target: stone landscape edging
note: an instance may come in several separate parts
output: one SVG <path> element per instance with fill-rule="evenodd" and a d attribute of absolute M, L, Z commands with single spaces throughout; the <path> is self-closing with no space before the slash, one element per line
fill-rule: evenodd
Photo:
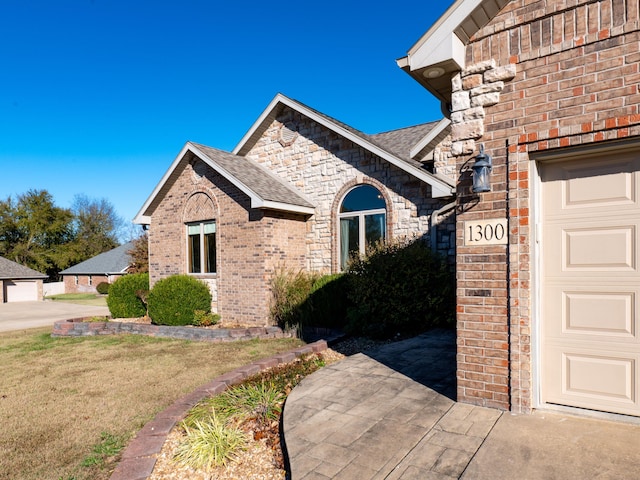
<path fill-rule="evenodd" d="M 86 322 L 84 317 L 65 320 L 61 320 L 54 323 L 52 333 L 52 337 L 75 337 L 101 335 L 132 334 L 168 338 L 200 341 L 223 342 L 257 339 L 282 338 L 290 338 L 295 336 L 295 332 L 286 332 L 276 326 L 239 328 L 210 328 L 156 325 L 115 321 L 95 322 Z"/>
<path fill-rule="evenodd" d="M 123 452 L 121 459 L 111 476 L 109 480 L 145 480 L 152 474 L 156 461 L 155 455 L 160 453 L 169 433 L 186 415 L 188 411 L 200 401 L 205 398 L 222 392 L 229 386 L 240 383 L 247 378 L 269 368 L 282 364 L 288 363 L 305 354 L 318 353 L 328 348 L 327 340 L 320 340 L 313 343 L 257 361 L 224 374 L 179 399 L 175 403 L 158 414 L 139 431 Z"/>

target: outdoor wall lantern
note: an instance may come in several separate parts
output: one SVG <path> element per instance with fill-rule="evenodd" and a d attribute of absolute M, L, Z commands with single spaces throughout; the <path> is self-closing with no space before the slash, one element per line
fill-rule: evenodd
<path fill-rule="evenodd" d="M 489 176 L 492 169 L 492 159 L 490 155 L 484 153 L 484 145 L 480 145 L 480 153 L 475 158 L 475 162 L 471 167 L 473 171 L 472 176 L 473 181 L 472 192 L 477 193 L 486 192 L 490 191 Z"/>

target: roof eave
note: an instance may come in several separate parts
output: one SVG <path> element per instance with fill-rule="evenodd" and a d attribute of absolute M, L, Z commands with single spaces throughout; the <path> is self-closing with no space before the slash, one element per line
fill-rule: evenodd
<path fill-rule="evenodd" d="M 465 48 L 470 38 L 484 26 L 507 4 L 509 0 L 456 0 L 428 31 L 410 48 L 407 55 L 397 60 L 398 66 L 409 74 L 417 81 L 443 102 L 448 102 L 450 97 L 450 77 L 466 67 L 466 53 Z"/>
<path fill-rule="evenodd" d="M 288 106 L 316 122 L 335 132 L 350 141 L 362 147 L 428 184 L 432 187 L 432 194 L 434 198 L 451 197 L 455 192 L 455 187 L 439 178 L 435 177 L 428 172 L 412 166 L 401 159 L 335 123 L 311 110 L 303 105 L 288 98 L 283 95 L 278 94 L 232 152 L 236 154 L 245 154 L 250 149 L 249 145 L 258 132 L 262 132 L 266 127 L 265 122 L 275 117 L 275 111 L 280 104 Z"/>
<path fill-rule="evenodd" d="M 201 159 L 207 163 L 220 174 L 249 197 L 251 201 L 251 207 L 259 209 L 274 209 L 297 213 L 313 214 L 314 210 L 313 208 L 287 203 L 270 201 L 263 198 L 245 184 L 240 181 L 194 145 L 189 142 L 190 150 Z"/>
<path fill-rule="evenodd" d="M 132 221 L 136 224 L 147 225 L 151 225 L 151 218 L 148 214 L 148 210 L 156 197 L 160 192 L 165 184 L 171 176 L 173 172 L 189 149 L 191 144 L 188 141 L 181 150 L 156 186 Z"/>
<path fill-rule="evenodd" d="M 252 207 L 254 208 L 261 209 L 276 210 L 302 214 L 307 215 L 312 215 L 315 213 L 315 209 L 311 207 L 296 205 L 289 204 L 280 202 L 270 201 L 253 202 L 252 198 Z"/>
<path fill-rule="evenodd" d="M 447 134 L 451 121 L 446 118 L 441 119 L 437 125 L 432 128 L 430 132 L 411 149 L 410 156 L 413 159 L 418 157 L 426 151 L 434 150 L 436 144 L 440 142 Z"/>

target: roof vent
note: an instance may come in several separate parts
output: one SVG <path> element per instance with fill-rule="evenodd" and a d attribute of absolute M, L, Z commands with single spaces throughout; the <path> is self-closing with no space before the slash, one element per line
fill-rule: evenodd
<path fill-rule="evenodd" d="M 284 147 L 291 146 L 295 142 L 298 137 L 298 133 L 293 125 L 284 124 L 279 128 L 278 140 L 280 144 Z"/>

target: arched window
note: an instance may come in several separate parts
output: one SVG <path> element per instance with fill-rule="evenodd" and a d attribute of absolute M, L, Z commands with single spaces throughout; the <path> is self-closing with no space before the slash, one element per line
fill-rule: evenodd
<path fill-rule="evenodd" d="M 368 246 L 386 238 L 386 206 L 383 196 L 375 187 L 368 185 L 360 185 L 349 191 L 342 201 L 339 214 L 340 230 L 340 266 L 344 271 L 351 255 L 357 254 L 364 255 Z"/>

